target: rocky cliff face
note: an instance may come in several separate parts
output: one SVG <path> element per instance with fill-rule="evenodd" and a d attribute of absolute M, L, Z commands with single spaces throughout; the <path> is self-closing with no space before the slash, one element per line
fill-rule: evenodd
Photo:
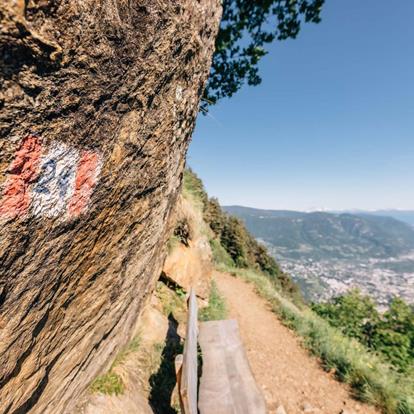
<path fill-rule="evenodd" d="M 186 152 L 204 83 L 208 73 L 220 11 L 219 0 L 100 0 L 17 1 L 0 4 L 1 108 L 0 125 L 0 413 L 69 413 L 78 396 L 127 339 L 145 298 L 151 290 L 163 264 L 169 214 L 176 200 Z"/>

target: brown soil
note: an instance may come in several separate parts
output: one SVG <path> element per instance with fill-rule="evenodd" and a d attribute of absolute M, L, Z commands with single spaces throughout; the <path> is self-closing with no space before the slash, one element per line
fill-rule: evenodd
<path fill-rule="evenodd" d="M 251 285 L 230 275 L 216 272 L 215 277 L 220 291 L 225 297 L 229 311 L 229 317 L 237 319 L 239 323 L 241 335 L 253 373 L 264 394 L 270 414 L 275 414 L 279 406 L 283 406 L 287 414 L 305 413 L 322 414 L 358 413 L 363 414 L 379 414 L 379 411 L 372 407 L 352 399 L 349 388 L 335 380 L 333 376 L 322 369 L 317 359 L 309 354 L 300 344 L 300 340 L 293 332 L 283 325 L 274 313 L 270 309 L 266 301 L 258 296 Z"/>

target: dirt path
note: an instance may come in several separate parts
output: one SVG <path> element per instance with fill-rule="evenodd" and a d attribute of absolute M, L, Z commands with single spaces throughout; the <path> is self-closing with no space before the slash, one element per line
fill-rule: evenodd
<path fill-rule="evenodd" d="M 339 383 L 329 374 L 322 370 L 316 359 L 312 357 L 301 347 L 298 339 L 292 331 L 283 326 L 264 300 L 255 294 L 251 285 L 228 274 L 216 273 L 215 277 L 220 291 L 225 297 L 229 310 L 229 317 L 237 319 L 240 326 L 241 336 L 255 377 L 264 394 L 270 414 L 275 414 L 278 407 L 282 405 L 288 414 L 338 414 L 342 413 L 379 414 L 377 410 L 354 400 L 350 396 L 346 385 Z"/>

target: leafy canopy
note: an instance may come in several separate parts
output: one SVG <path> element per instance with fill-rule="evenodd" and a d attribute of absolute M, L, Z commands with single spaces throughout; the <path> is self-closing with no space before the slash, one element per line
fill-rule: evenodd
<path fill-rule="evenodd" d="M 391 302 L 388 310 L 382 314 L 377 311 L 374 301 L 370 297 L 362 295 L 359 290 L 354 289 L 343 295 L 333 299 L 331 302 L 315 304 L 312 307 L 315 312 L 328 321 L 332 325 L 338 328 L 346 335 L 356 339 L 369 348 L 381 354 L 395 367 L 399 370 L 406 373 L 414 373 L 414 308 L 399 298 L 394 298 Z"/>
<path fill-rule="evenodd" d="M 231 96 L 240 89 L 245 82 L 250 85 L 258 85 L 261 81 L 258 70 L 258 61 L 267 54 L 264 46 L 276 40 L 284 40 L 290 38 L 296 38 L 300 30 L 301 24 L 305 22 L 320 23 L 320 12 L 325 0 L 222 0 L 223 14 L 219 32 L 216 41 L 216 49 L 213 59 L 211 72 L 205 95 L 205 102 L 212 104 L 216 103 L 218 99 Z"/>

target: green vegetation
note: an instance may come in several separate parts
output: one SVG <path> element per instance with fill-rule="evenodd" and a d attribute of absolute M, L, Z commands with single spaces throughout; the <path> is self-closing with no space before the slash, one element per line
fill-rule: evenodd
<path fill-rule="evenodd" d="M 93 382 L 90 387 L 90 391 L 93 393 L 98 393 L 108 395 L 119 395 L 124 393 L 124 385 L 120 376 L 110 370 L 109 372 L 98 377 Z"/>
<path fill-rule="evenodd" d="M 190 226 L 186 218 L 182 218 L 184 219 L 179 220 L 176 224 L 173 235 L 177 238 L 179 242 L 187 247 L 189 246 L 189 243 L 192 237 L 191 235 L 191 231 Z"/>
<path fill-rule="evenodd" d="M 364 296 L 356 289 L 338 297 L 327 303 L 315 304 L 312 307 L 315 312 L 326 320 L 333 326 L 338 328 L 347 336 L 356 339 L 364 345 L 380 354 L 401 372 L 414 376 L 414 309 L 407 304 L 401 299 L 393 299 L 389 308 L 383 315 L 376 310 L 375 302 L 368 296 Z"/>
<path fill-rule="evenodd" d="M 198 203 L 211 230 L 211 238 L 210 243 L 217 268 L 254 284 L 259 295 L 266 299 L 284 324 L 295 331 L 302 338 L 304 346 L 321 361 L 323 368 L 334 373 L 338 379 L 350 385 L 356 398 L 378 407 L 386 414 L 414 414 L 414 378 L 412 366 L 413 346 L 413 310 L 400 300 L 393 301 L 389 311 L 382 315 L 378 314 L 372 301 L 356 291 L 351 292 L 348 297 L 336 300 L 330 304 L 314 305 L 314 311 L 296 297 L 297 289 L 288 276 L 281 271 L 274 260 L 268 255 L 264 247 L 257 243 L 244 227 L 242 222 L 224 213 L 216 200 L 209 200 L 200 181 L 190 170 L 187 174 L 187 183 L 191 182 L 192 188 L 185 188 Z"/>
<path fill-rule="evenodd" d="M 184 171 L 183 182 L 183 196 L 192 202 L 194 206 L 202 211 L 204 211 L 206 207 L 208 200 L 207 194 L 204 189 L 202 181 L 197 176 L 191 169 L 187 169 Z"/>
<path fill-rule="evenodd" d="M 93 393 L 99 393 L 107 395 L 118 395 L 123 394 L 125 389 L 124 384 L 121 377 L 115 371 L 116 367 L 122 364 L 131 353 L 137 352 L 140 346 L 140 340 L 139 336 L 136 336 L 121 350 L 115 359 L 108 372 L 97 377 L 92 383 L 89 390 Z"/>
<path fill-rule="evenodd" d="M 219 240 L 215 239 L 210 239 L 209 243 L 212 251 L 214 263 L 218 265 L 223 263 L 228 266 L 234 266 L 234 263 L 232 259 L 226 250 L 224 249 Z"/>
<path fill-rule="evenodd" d="M 325 0 L 274 0 L 260 1 L 238 0 L 222 0 L 223 12 L 220 28 L 216 41 L 216 48 L 204 100 L 208 104 L 215 104 L 218 99 L 231 96 L 240 89 L 245 82 L 250 85 L 258 85 L 261 81 L 258 71 L 258 61 L 267 54 L 264 47 L 275 40 L 283 40 L 297 37 L 303 22 L 319 23 L 321 9 Z"/>
<path fill-rule="evenodd" d="M 185 297 L 185 292 L 180 288 L 171 284 L 167 285 L 166 282 L 158 281 L 156 288 L 156 294 L 160 301 L 162 305 L 162 309 L 165 316 L 173 318 L 181 323 L 186 321 L 186 317 L 187 309 Z"/>
<path fill-rule="evenodd" d="M 220 293 L 217 286 L 216 282 L 213 280 L 211 284 L 209 298 L 208 306 L 200 310 L 199 315 L 199 321 L 208 321 L 221 320 L 226 319 L 227 315 L 227 309 L 225 301 L 223 297 Z"/>
<path fill-rule="evenodd" d="M 253 269 L 264 274 L 288 295 L 297 301 L 301 301 L 301 296 L 298 288 L 289 276 L 282 271 L 276 262 L 267 252 L 264 246 L 258 243 L 254 237 L 247 230 L 242 221 L 224 212 L 216 199 L 213 198 L 209 199 L 205 191 L 201 180 L 190 170 L 186 170 L 184 176 L 184 181 L 183 192 L 184 196 L 193 200 L 203 213 L 204 220 L 211 229 L 210 243 L 216 263 L 224 263 L 229 266 L 233 265 L 238 268 Z"/>
<path fill-rule="evenodd" d="M 140 337 L 137 335 L 124 347 L 114 360 L 113 367 L 115 367 L 120 364 L 121 364 L 126 360 L 129 355 L 138 351 L 140 346 L 140 341 L 141 343 Z"/>
<path fill-rule="evenodd" d="M 191 229 L 187 219 L 183 217 L 183 219 L 178 220 L 176 224 L 173 232 L 169 238 L 167 244 L 168 253 L 171 253 L 177 246 L 181 244 L 189 248 L 189 244 L 192 238 Z"/>
<path fill-rule="evenodd" d="M 414 414 L 414 377 L 399 373 L 379 355 L 371 352 L 357 340 L 347 337 L 338 329 L 332 326 L 307 307 L 300 308 L 281 295 L 269 279 L 258 273 L 251 270 L 229 268 L 221 265 L 220 270 L 226 271 L 249 282 L 253 283 L 258 293 L 270 303 L 272 309 L 287 326 L 295 331 L 303 340 L 303 345 L 319 358 L 325 370 L 332 371 L 339 380 L 350 385 L 356 398 L 378 407 L 386 414 Z"/>

